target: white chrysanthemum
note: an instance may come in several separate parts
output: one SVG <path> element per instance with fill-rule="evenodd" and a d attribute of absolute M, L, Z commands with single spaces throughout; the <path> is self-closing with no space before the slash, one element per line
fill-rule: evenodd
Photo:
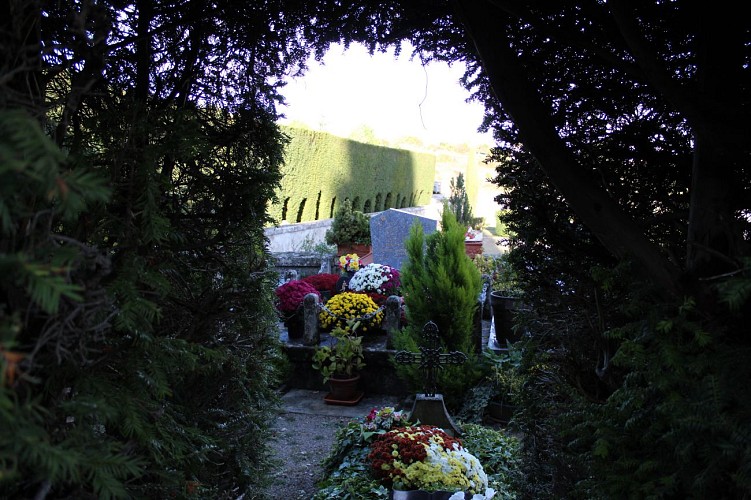
<path fill-rule="evenodd" d="M 348 286 L 351 290 L 359 292 L 373 292 L 381 294 L 385 294 L 388 287 L 384 287 L 393 277 L 392 269 L 390 266 L 374 263 L 365 266 L 356 272 L 349 282 Z"/>

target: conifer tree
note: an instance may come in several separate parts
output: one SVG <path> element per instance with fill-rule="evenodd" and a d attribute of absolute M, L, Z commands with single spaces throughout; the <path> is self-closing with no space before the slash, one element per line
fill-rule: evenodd
<path fill-rule="evenodd" d="M 127 8 L 109 1 L 69 3 L 12 0 L 0 8 L 0 61 L 7 72 L 0 82 L 0 260 L 0 498 L 182 498 L 190 489 L 200 498 L 256 497 L 270 467 L 268 427 L 274 410 L 278 340 L 271 296 L 275 275 L 269 261 L 262 227 L 270 220 L 265 210 L 279 180 L 284 140 L 275 122 L 276 89 L 271 77 L 306 58 L 297 36 L 302 19 L 291 11 L 270 27 L 276 5 L 243 7 L 225 2 L 174 4 L 138 2 Z"/>
<path fill-rule="evenodd" d="M 463 173 L 459 173 L 457 177 L 450 180 L 450 196 L 448 200 L 448 207 L 455 216 L 457 221 L 466 228 L 472 224 L 473 216 L 472 209 L 466 189 Z"/>
<path fill-rule="evenodd" d="M 478 378 L 477 360 L 472 338 L 474 315 L 478 305 L 478 299 L 481 289 L 481 278 L 479 272 L 465 252 L 463 227 L 459 225 L 452 211 L 444 205 L 440 231 L 425 236 L 420 225 L 413 225 L 409 239 L 405 242 L 408 259 L 402 271 L 401 278 L 409 326 L 394 335 L 394 346 L 400 350 L 417 351 L 422 342 L 422 329 L 429 320 L 437 325 L 441 339 L 441 347 L 447 351 L 462 351 L 470 358 L 464 365 L 447 367 L 439 372 L 438 385 L 450 405 L 458 405 L 462 395 Z M 412 384 L 415 389 L 421 389 L 424 381 L 420 372 L 414 367 L 397 366 L 398 373 Z"/>

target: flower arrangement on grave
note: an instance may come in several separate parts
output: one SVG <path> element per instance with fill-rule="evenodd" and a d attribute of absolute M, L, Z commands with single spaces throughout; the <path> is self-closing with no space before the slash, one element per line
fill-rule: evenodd
<path fill-rule="evenodd" d="M 372 292 L 388 296 L 391 295 L 397 295 L 401 284 L 400 279 L 400 274 L 397 269 L 387 265 L 372 263 L 363 267 L 357 271 L 350 281 L 348 286 L 353 291 Z"/>
<path fill-rule="evenodd" d="M 465 241 L 482 241 L 483 232 L 480 230 L 478 230 L 470 228 L 465 233 Z"/>
<path fill-rule="evenodd" d="M 362 293 L 366 295 L 372 299 L 379 307 L 384 305 L 386 302 L 388 298 L 388 296 L 372 292 L 355 292 L 358 293 Z"/>
<path fill-rule="evenodd" d="M 357 254 L 352 253 L 340 256 L 338 264 L 339 269 L 343 272 L 355 272 L 359 270 L 361 266 L 361 260 Z"/>
<path fill-rule="evenodd" d="M 320 292 L 328 292 L 332 295 L 335 295 L 336 291 L 336 284 L 340 277 L 339 275 L 331 273 L 320 273 L 304 277 L 302 280 L 310 284 Z"/>
<path fill-rule="evenodd" d="M 350 331 L 349 321 L 360 321 L 360 325 L 359 330 L 364 333 L 373 331 L 380 326 L 383 316 L 382 310 L 376 305 L 374 301 L 365 294 L 350 292 L 345 292 L 333 296 L 325 305 L 319 315 L 321 327 L 325 329 L 338 327 Z"/>
<path fill-rule="evenodd" d="M 464 449 L 460 440 L 450 436 L 437 427 L 426 425 L 395 428 L 379 436 L 372 442 L 368 458 L 371 470 L 387 487 L 402 490 L 446 491 L 467 492 L 478 495 L 492 496 L 493 492 L 488 489 L 488 479 L 478 459 Z"/>
<path fill-rule="evenodd" d="M 407 419 L 407 414 L 402 411 L 396 411 L 394 407 L 389 406 L 385 406 L 380 408 L 372 408 L 368 415 L 364 417 L 362 425 L 365 430 L 373 432 L 379 432 L 384 433 L 398 427 L 405 427 L 411 424 Z"/>
<path fill-rule="evenodd" d="M 274 289 L 277 297 L 276 307 L 283 319 L 285 320 L 295 314 L 303 303 L 305 296 L 311 293 L 317 294 L 320 300 L 320 294 L 313 285 L 301 280 L 291 280 Z"/>
<path fill-rule="evenodd" d="M 334 443 L 329 454 L 323 463 L 325 477 L 312 500 L 324 500 L 343 497 L 345 492 L 350 498 L 390 498 L 389 490 L 380 479 L 376 479 L 376 474 L 368 457 L 373 443 L 392 430 L 417 425 L 408 421 L 405 413 L 388 406 L 372 409 L 367 416 L 352 420 L 337 430 Z M 488 487 L 480 493 L 471 496 L 472 500 L 486 500 L 492 498 L 517 498 L 519 488 L 523 483 L 523 476 L 520 471 L 520 447 L 517 439 L 497 430 L 477 424 L 464 423 L 461 446 L 479 460 L 486 475 Z M 455 500 L 465 500 L 466 496 L 462 490 L 451 497 Z"/>

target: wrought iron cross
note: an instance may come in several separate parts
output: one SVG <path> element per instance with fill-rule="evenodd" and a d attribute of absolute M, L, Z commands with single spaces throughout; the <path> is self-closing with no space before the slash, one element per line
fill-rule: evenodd
<path fill-rule="evenodd" d="M 416 353 L 405 351 L 400 351 L 395 354 L 395 361 L 400 364 L 415 364 L 419 363 L 419 367 L 425 372 L 426 380 L 424 390 L 425 395 L 432 398 L 436 393 L 437 371 L 445 365 L 453 364 L 457 365 L 462 364 L 466 361 L 467 357 L 464 353 L 456 351 L 447 353 L 441 353 L 437 326 L 434 322 L 430 321 L 423 327 L 423 335 L 426 345 L 419 348 L 420 353 Z"/>

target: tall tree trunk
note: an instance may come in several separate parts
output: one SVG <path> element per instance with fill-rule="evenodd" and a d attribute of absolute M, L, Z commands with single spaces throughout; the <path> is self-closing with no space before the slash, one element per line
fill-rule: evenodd
<path fill-rule="evenodd" d="M 555 128 L 551 115 L 519 61 L 503 31 L 508 18 L 490 2 L 483 0 L 453 0 L 452 4 L 475 47 L 496 97 L 512 118 L 525 145 L 538 161 L 542 169 L 575 212 L 605 247 L 618 258 L 629 256 L 635 259 L 645 273 L 669 295 L 677 295 L 680 290 L 679 280 L 680 269 L 668 260 L 636 224 L 608 194 L 584 175 L 583 168 L 568 149 Z"/>

